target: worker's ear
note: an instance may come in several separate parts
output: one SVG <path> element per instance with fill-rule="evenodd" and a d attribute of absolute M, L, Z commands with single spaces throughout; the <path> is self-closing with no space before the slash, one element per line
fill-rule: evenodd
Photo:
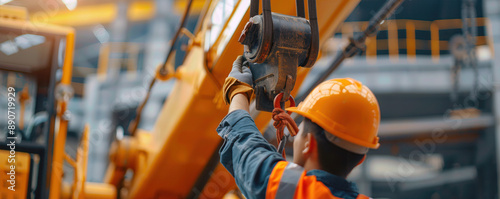
<path fill-rule="evenodd" d="M 302 153 L 305 155 L 307 155 L 313 152 L 314 147 L 316 146 L 316 142 L 312 134 L 313 133 L 307 133 L 307 134 L 305 138 L 304 147 Z"/>
<path fill-rule="evenodd" d="M 358 166 L 363 163 L 366 158 L 366 153 L 361 160 L 360 160 L 356 166 Z"/>

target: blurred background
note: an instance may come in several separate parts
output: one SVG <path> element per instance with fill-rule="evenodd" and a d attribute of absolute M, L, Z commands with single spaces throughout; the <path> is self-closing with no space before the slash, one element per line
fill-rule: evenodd
<path fill-rule="evenodd" d="M 368 38 L 364 50 L 352 58 L 348 58 L 329 78 L 350 77 L 359 80 L 374 92 L 380 105 L 382 121 L 379 131 L 381 146 L 378 150 L 371 150 L 365 163 L 353 171 L 349 178 L 358 184 L 360 192 L 375 198 L 499 198 L 500 129 L 497 122 L 500 115 L 500 92 L 497 87 L 500 77 L 500 58 L 498 54 L 500 35 L 500 0 L 405 0 L 394 13 L 382 23 L 377 34 Z M 163 63 L 170 48 L 175 50 L 171 63 L 174 69 L 181 68 L 191 57 L 187 57 L 194 37 L 203 37 L 201 47 L 206 52 L 220 42 L 219 38 L 224 32 L 238 5 L 243 5 L 237 0 L 193 1 L 184 27 L 188 31 L 171 44 L 188 3 L 184 0 L 0 0 L 0 5 L 26 7 L 30 21 L 72 27 L 75 31 L 74 55 L 71 85 L 74 94 L 68 105 L 68 124 L 65 152 L 75 157 L 85 124 L 90 126 L 86 182 L 103 183 L 110 163 L 109 154 L 113 141 L 130 135 L 128 129 L 147 93 L 150 82 L 156 75 L 157 67 Z M 382 0 L 361 0 L 330 35 L 321 35 L 325 41 L 321 46 L 321 56 L 301 85 L 296 85 L 299 95 L 304 93 L 348 43 L 348 38 L 360 33 L 367 27 L 368 22 L 386 1 Z M 1 70 L 0 75 L 1 94 L 0 107 L 6 109 L 6 87 L 10 84 L 23 93 L 24 115 L 21 119 L 23 136 L 34 142 L 41 137 L 36 135 L 37 122 L 43 122 L 48 116 L 36 111 L 36 89 L 40 81 L 24 73 Z M 0 59 L 16 59 L 26 65 L 40 65 L 48 61 L 47 57 L 54 56 L 49 49 L 55 49 L 49 38 L 36 35 L 24 36 L 30 46 L 23 47 L 38 52 L 21 54 L 8 45 L 9 36 L 5 31 L 0 34 Z M 157 81 L 143 110 L 138 128 L 148 132 L 159 133 L 155 128 L 156 123 L 170 123 L 159 116 L 178 80 L 172 79 L 167 81 Z M 276 143 L 275 130 L 267 121 L 265 127 L 261 128 L 264 135 L 271 143 Z M 65 163 L 63 181 L 74 181 L 72 165 Z M 201 23 L 209 23 L 210 28 L 200 36 L 196 31 Z M 0 129 L 6 129 L 7 116 L 0 113 Z M 204 13 L 206 4 L 210 4 L 211 12 Z M 133 173 L 126 173 L 124 178 L 132 178 Z M 6 135 L 2 132 L 0 139 L 5 141 Z M 325 7 L 317 12 L 329 12 Z M 195 124 L 205 126 L 202 122 Z"/>

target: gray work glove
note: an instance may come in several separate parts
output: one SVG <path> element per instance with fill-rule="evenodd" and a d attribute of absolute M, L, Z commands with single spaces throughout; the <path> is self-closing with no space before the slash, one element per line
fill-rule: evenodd
<path fill-rule="evenodd" d="M 253 80 L 251 71 L 248 63 L 243 56 L 239 55 L 233 63 L 233 66 L 231 71 L 228 76 L 229 77 L 233 77 L 237 79 L 238 81 L 243 82 L 251 86 L 253 86 Z"/>

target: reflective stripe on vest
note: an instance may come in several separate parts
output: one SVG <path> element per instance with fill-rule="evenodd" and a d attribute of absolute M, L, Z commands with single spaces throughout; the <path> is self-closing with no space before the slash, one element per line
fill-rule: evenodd
<path fill-rule="evenodd" d="M 271 199 L 275 198 L 282 199 L 290 199 L 295 198 L 302 199 L 301 194 L 303 191 L 307 190 L 309 191 L 314 190 L 315 192 L 320 191 L 328 195 L 327 198 L 339 198 L 332 195 L 328 188 L 322 183 L 316 180 L 315 176 L 305 176 L 304 168 L 294 163 L 290 163 L 285 161 L 279 161 L 276 165 L 272 172 L 268 182 L 266 197 Z M 298 197 L 296 196 L 297 186 L 301 184 L 301 180 L 311 180 L 310 177 L 314 177 L 313 181 L 320 185 L 315 186 L 311 189 L 304 189 L 304 183 L 301 187 L 301 193 L 298 193 Z M 358 194 L 357 199 L 370 199 L 370 198 L 362 194 Z M 308 193 L 307 191 L 303 193 Z"/>
<path fill-rule="evenodd" d="M 304 170 L 304 168 L 294 163 L 288 163 L 288 165 L 286 166 L 282 176 L 279 183 L 278 189 L 276 193 L 277 198 L 293 198 L 298 182 L 299 181 Z"/>

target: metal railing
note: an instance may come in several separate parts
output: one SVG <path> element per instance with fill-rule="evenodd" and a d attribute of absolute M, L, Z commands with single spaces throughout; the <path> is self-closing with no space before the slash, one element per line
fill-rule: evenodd
<path fill-rule="evenodd" d="M 440 35 L 440 31 L 453 29 L 462 30 L 462 19 L 449 19 L 430 21 L 399 19 L 395 20 L 386 20 L 380 28 L 383 31 L 387 31 L 387 39 L 379 39 L 375 36 L 367 38 L 365 54 L 367 60 L 372 63 L 377 60 L 377 50 L 388 50 L 388 55 L 391 61 L 398 61 L 400 55 L 405 55 L 400 52 L 400 49 L 406 49 L 406 57 L 410 63 L 416 61 L 417 50 L 430 50 L 430 54 L 434 62 L 439 62 L 442 51 L 448 51 L 448 40 L 441 40 L 444 38 Z M 476 46 L 487 45 L 493 53 L 493 48 L 489 33 L 491 29 L 488 18 L 475 18 L 477 27 L 485 27 L 484 36 L 476 36 Z M 348 38 L 354 34 L 363 30 L 368 25 L 366 20 L 361 22 L 346 22 L 341 26 L 337 32 L 344 39 Z M 416 31 L 429 31 L 430 40 L 416 39 Z M 406 38 L 400 38 L 398 34 L 398 30 L 406 30 Z"/>

